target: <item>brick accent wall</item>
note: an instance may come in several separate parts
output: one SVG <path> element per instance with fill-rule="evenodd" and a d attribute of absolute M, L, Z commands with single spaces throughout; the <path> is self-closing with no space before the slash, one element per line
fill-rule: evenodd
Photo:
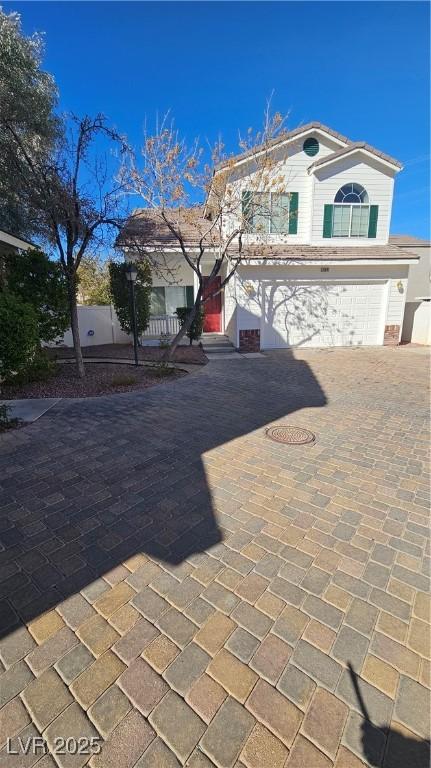
<path fill-rule="evenodd" d="M 253 329 L 249 330 L 239 330 L 239 351 L 247 353 L 260 351 L 260 329 Z"/>
<path fill-rule="evenodd" d="M 399 344 L 400 332 L 400 325 L 386 325 L 384 333 L 384 345 L 389 346 L 395 346 Z"/>

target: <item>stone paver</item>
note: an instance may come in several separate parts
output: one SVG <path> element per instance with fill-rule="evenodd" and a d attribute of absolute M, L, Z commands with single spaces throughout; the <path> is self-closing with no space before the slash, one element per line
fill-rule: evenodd
<path fill-rule="evenodd" d="M 93 663 L 94 658 L 88 649 L 83 644 L 78 644 L 55 664 L 55 668 L 67 685 L 68 685 L 86 669 L 89 665 Z"/>
<path fill-rule="evenodd" d="M 205 724 L 187 704 L 174 691 L 169 691 L 152 713 L 149 719 L 151 724 L 183 764 L 191 753 L 205 731 Z"/>
<path fill-rule="evenodd" d="M 173 689 L 184 696 L 193 684 L 206 669 L 210 661 L 210 656 L 197 645 L 194 643 L 190 643 L 172 662 L 167 668 L 163 674 L 164 678 Z"/>
<path fill-rule="evenodd" d="M 259 723 L 257 723 L 249 737 L 241 753 L 241 760 L 247 768 L 283 768 L 288 754 L 286 747 L 263 726 Z"/>
<path fill-rule="evenodd" d="M 85 735 L 102 740 L 101 755 L 46 757 L 19 756 L 23 765 L 105 768 L 173 768 L 186 763 L 191 768 L 321 768 L 402 767 L 421 761 L 428 732 L 430 657 L 428 414 L 427 350 L 419 348 L 268 352 L 258 360 L 216 360 L 192 375 L 143 392 L 60 402 L 30 427 L 0 436 L 0 727 L 2 739 L 44 733 L 51 753 L 55 735 Z M 266 426 L 281 422 L 308 427 L 318 435 L 314 446 L 283 446 L 266 439 Z M 362 701 L 358 697 L 349 669 L 353 668 Z"/>
<path fill-rule="evenodd" d="M 338 748 L 346 719 L 348 714 L 348 706 L 331 694 L 323 689 L 318 688 L 315 692 L 309 708 L 303 722 L 302 727 L 303 733 L 316 743 L 322 751 L 332 758 L 334 758 Z"/>
<path fill-rule="evenodd" d="M 255 724 L 255 720 L 247 710 L 235 700 L 229 697 L 224 703 L 210 724 L 201 741 L 201 747 L 214 763 L 221 768 L 232 768 Z"/>
<path fill-rule="evenodd" d="M 100 734 L 106 739 L 116 726 L 127 714 L 130 710 L 132 705 L 129 700 L 115 684 L 107 689 L 88 710 L 88 716 L 95 725 Z"/>
<path fill-rule="evenodd" d="M 72 696 L 54 669 L 49 669 L 38 678 L 28 685 L 21 695 L 23 699 L 26 707 L 39 730 L 43 730 L 65 707 L 73 701 Z"/>
<path fill-rule="evenodd" d="M 287 747 L 291 746 L 302 720 L 302 713 L 289 701 L 264 680 L 260 680 L 255 687 L 246 704 L 247 707 L 257 719 L 269 728 Z"/>
<path fill-rule="evenodd" d="M 56 754 L 56 760 L 61 768 L 80 768 L 88 762 L 88 754 L 85 754 L 85 749 L 81 755 L 77 749 L 75 755 L 65 749 L 65 754 L 61 754 L 60 751 L 55 748 L 58 743 L 56 739 L 63 739 L 65 743 L 67 739 L 73 740 L 79 745 L 79 739 L 87 740 L 89 754 L 91 754 L 100 746 L 101 742 L 100 736 L 79 705 L 74 702 L 61 713 L 48 727 L 44 732 L 44 737 L 50 748 L 55 750 Z"/>
<path fill-rule="evenodd" d="M 168 685 L 146 662 L 139 658 L 134 661 L 123 673 L 118 680 L 118 684 L 123 691 L 137 709 L 147 716 L 166 693 L 168 690 Z"/>
<path fill-rule="evenodd" d="M 142 754 L 153 740 L 157 736 L 148 723 L 137 710 L 132 710 L 117 726 L 103 745 L 100 753 L 91 758 L 90 763 L 91 768 L 132 768 Z"/>
<path fill-rule="evenodd" d="M 239 701 L 243 703 L 253 688 L 258 678 L 255 672 L 226 650 L 222 649 L 214 658 L 208 666 L 208 674 L 223 686 L 227 692 Z"/>
<path fill-rule="evenodd" d="M 126 666 L 110 651 L 107 651 L 104 655 L 100 657 L 90 666 L 76 678 L 70 687 L 72 693 L 83 708 L 87 708 L 117 679 Z"/>
<path fill-rule="evenodd" d="M 223 687 L 205 673 L 196 681 L 185 697 L 187 702 L 207 724 L 209 723 L 227 696 L 227 694 Z"/>

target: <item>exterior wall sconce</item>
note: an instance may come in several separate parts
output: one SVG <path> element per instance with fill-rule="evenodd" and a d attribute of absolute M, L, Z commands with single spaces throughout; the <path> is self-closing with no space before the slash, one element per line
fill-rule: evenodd
<path fill-rule="evenodd" d="M 400 294 L 404 292 L 404 286 L 402 281 L 400 279 L 397 283 L 397 288 Z"/>
<path fill-rule="evenodd" d="M 243 286 L 245 293 L 250 297 L 254 296 L 255 294 L 255 289 L 253 284 L 249 282 L 245 282 Z"/>

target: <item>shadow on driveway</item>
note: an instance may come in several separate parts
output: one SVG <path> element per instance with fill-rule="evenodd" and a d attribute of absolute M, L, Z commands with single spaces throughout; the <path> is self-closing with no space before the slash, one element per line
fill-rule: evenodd
<path fill-rule="evenodd" d="M 208 486 L 202 455 L 278 420 L 286 421 L 298 409 L 325 406 L 326 398 L 308 363 L 285 353 L 281 362 L 270 358 L 213 363 L 188 378 L 164 384 L 149 391 L 78 400 L 64 400 L 34 425 L 0 439 L 0 591 L 1 635 L 7 634 L 23 622 L 27 623 L 138 553 L 144 553 L 174 567 L 189 556 L 217 547 L 224 537 L 216 519 L 241 507 L 245 499 L 229 480 L 219 489 L 216 503 Z M 244 479 L 254 480 L 256 456 L 250 455 Z M 217 466 L 224 471 L 218 453 Z"/>

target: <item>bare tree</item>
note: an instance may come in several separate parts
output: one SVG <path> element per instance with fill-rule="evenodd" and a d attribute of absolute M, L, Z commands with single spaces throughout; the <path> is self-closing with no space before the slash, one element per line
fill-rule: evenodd
<path fill-rule="evenodd" d="M 80 342 L 77 306 L 78 269 L 84 256 L 91 256 L 107 247 L 123 222 L 122 210 L 125 202 L 122 185 L 116 178 L 117 160 L 124 146 L 121 136 L 108 125 L 103 115 L 93 117 L 71 118 L 56 146 L 55 151 L 49 155 L 36 158 L 29 153 L 20 135 L 12 126 L 7 127 L 16 146 L 17 165 L 16 171 L 23 176 L 32 210 L 37 212 L 40 228 L 59 260 L 66 278 L 71 325 L 78 376 L 84 377 L 85 373 Z"/>
<path fill-rule="evenodd" d="M 284 180 L 277 177 L 277 169 L 271 150 L 283 131 L 284 121 L 280 114 L 271 115 L 268 104 L 262 130 L 256 134 L 250 129 L 245 138 L 239 137 L 240 160 L 247 168 L 246 176 L 238 165 L 238 158 L 226 157 L 221 139 L 213 146 L 204 148 L 197 139 L 190 147 L 181 137 L 167 115 L 152 135 L 145 132 L 140 156 L 129 152 L 122 168 L 121 183 L 125 184 L 131 194 L 139 195 L 144 205 L 144 209 L 137 209 L 129 220 L 119 242 L 131 255 L 150 260 L 153 270 L 170 273 L 171 281 L 176 282 L 172 261 L 173 250 L 177 252 L 195 274 L 197 288 L 194 303 L 185 323 L 172 341 L 167 356 L 171 357 L 183 336 L 187 333 L 200 307 L 224 289 L 241 263 L 244 242 L 252 227 L 255 240 L 262 242 L 266 236 L 266 225 L 259 234 L 258 221 L 264 223 L 271 214 L 269 191 L 276 192 L 283 189 Z M 159 239 L 153 240 L 145 224 L 151 221 L 160 230 L 168 234 L 165 246 Z M 211 282 L 215 278 L 220 278 L 215 288 L 204 291 L 204 277 Z M 196 200 L 200 198 L 202 206 L 196 207 Z"/>

